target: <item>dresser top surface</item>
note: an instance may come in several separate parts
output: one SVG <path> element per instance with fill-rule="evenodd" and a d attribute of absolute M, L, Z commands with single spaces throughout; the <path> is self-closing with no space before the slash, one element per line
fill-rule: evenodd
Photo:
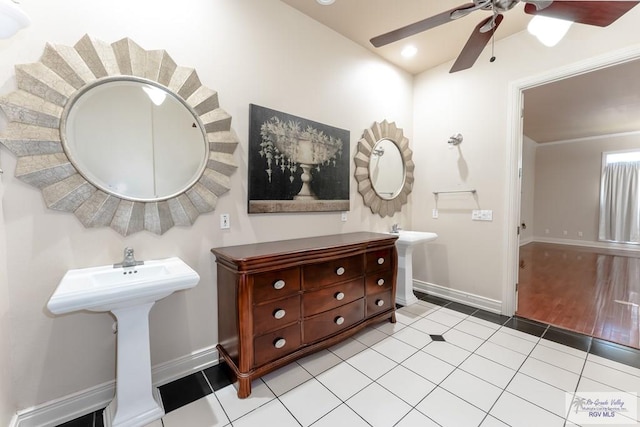
<path fill-rule="evenodd" d="M 218 257 L 239 261 L 288 254 L 305 253 L 303 252 L 330 250 L 334 248 L 347 247 L 360 247 L 365 248 L 371 246 L 378 246 L 393 243 L 399 236 L 391 234 L 367 232 L 355 232 L 340 234 L 312 237 L 259 243 L 213 248 L 211 252 Z"/>

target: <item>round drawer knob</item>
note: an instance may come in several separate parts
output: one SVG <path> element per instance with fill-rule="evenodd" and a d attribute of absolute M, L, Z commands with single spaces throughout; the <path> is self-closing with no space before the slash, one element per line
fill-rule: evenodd
<path fill-rule="evenodd" d="M 381 258 L 378 258 L 377 263 L 380 265 L 384 264 L 385 260 L 383 257 L 379 257 Z"/>
<path fill-rule="evenodd" d="M 335 294 L 335 299 L 340 301 L 344 299 L 345 295 L 343 292 L 339 292 Z"/>
<path fill-rule="evenodd" d="M 384 300 L 380 299 L 376 300 L 375 304 L 380 307 L 381 307 L 385 304 Z"/>
<path fill-rule="evenodd" d="M 286 344 L 286 340 L 284 338 L 280 338 L 276 340 L 275 339 L 274 346 L 275 348 L 279 349 L 283 348 Z"/>
<path fill-rule="evenodd" d="M 273 285 L 274 289 L 279 290 L 285 287 L 285 281 L 281 279 L 279 280 L 277 280 Z"/>
<path fill-rule="evenodd" d="M 273 315 L 275 319 L 281 319 L 285 317 L 286 313 L 287 312 L 283 309 L 279 309 L 275 311 Z"/>
<path fill-rule="evenodd" d="M 345 273 L 345 269 L 344 267 L 340 267 L 336 269 L 336 274 L 340 276 L 344 274 Z"/>
<path fill-rule="evenodd" d="M 377 283 L 379 286 L 383 286 L 385 282 L 383 278 L 379 278 L 381 279 L 378 279 Z"/>
<path fill-rule="evenodd" d="M 343 324 L 345 320 L 344 317 L 340 316 L 335 318 L 335 322 L 337 325 L 341 325 Z"/>

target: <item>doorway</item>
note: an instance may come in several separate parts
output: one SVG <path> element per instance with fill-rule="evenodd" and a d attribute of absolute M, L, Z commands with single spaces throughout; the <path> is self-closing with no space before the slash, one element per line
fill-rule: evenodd
<path fill-rule="evenodd" d="M 630 253 L 619 251 L 611 254 L 611 246 L 598 244 L 597 237 L 587 241 L 593 231 L 580 230 L 560 225 L 546 227 L 532 217 L 526 218 L 525 198 L 526 184 L 520 182 L 520 176 L 526 174 L 527 160 L 527 150 L 523 126 L 520 122 L 520 114 L 528 90 L 583 74 L 630 62 L 640 57 L 640 52 L 637 48 L 634 52 L 621 52 L 592 60 L 561 71 L 530 79 L 512 83 L 510 87 L 510 118 L 512 140 L 516 142 L 508 148 L 509 152 L 511 185 L 509 191 L 510 214 L 508 224 L 508 270 L 504 287 L 503 314 L 513 314 L 639 348 L 640 342 L 638 335 L 638 303 L 628 298 L 628 292 L 637 292 L 629 288 L 634 279 L 626 280 L 626 295 L 619 288 L 609 289 L 598 284 L 611 283 L 614 279 L 606 274 L 615 276 L 615 280 L 623 278 L 625 271 L 633 273 L 639 260 L 638 256 L 624 257 Z M 532 280 L 539 280 L 538 287 L 527 289 Z M 520 247 L 520 238 L 525 236 L 525 245 Z M 591 278 L 585 278 L 587 271 L 592 274 Z M 579 283 L 571 292 L 571 284 Z M 583 211 L 575 208 L 574 215 L 578 213 Z M 515 283 L 519 283 L 517 295 Z M 555 258 L 555 267 L 550 261 Z M 518 226 L 522 234 L 518 235 Z"/>

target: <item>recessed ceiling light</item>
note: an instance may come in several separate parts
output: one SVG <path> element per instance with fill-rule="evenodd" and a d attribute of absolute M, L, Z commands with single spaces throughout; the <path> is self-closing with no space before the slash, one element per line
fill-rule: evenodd
<path fill-rule="evenodd" d="M 318 4 L 323 5 L 330 5 L 334 3 L 336 1 L 334 0 L 316 0 Z"/>
<path fill-rule="evenodd" d="M 408 45 L 410 46 L 406 46 L 401 52 L 401 55 L 406 58 L 410 58 L 416 55 L 417 53 L 417 49 L 415 46 L 411 45 Z"/>

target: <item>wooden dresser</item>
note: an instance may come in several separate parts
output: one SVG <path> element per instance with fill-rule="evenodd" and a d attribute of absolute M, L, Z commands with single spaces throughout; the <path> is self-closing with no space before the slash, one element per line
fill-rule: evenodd
<path fill-rule="evenodd" d="M 361 330 L 369 324 L 388 319 L 395 323 L 395 298 L 397 267 L 396 235 L 360 232 L 326 236 L 217 248 L 211 250 L 216 257 L 217 267 L 219 353 L 238 379 L 238 396 L 243 399 L 251 393 L 251 381 L 308 354 L 333 345 Z"/>

